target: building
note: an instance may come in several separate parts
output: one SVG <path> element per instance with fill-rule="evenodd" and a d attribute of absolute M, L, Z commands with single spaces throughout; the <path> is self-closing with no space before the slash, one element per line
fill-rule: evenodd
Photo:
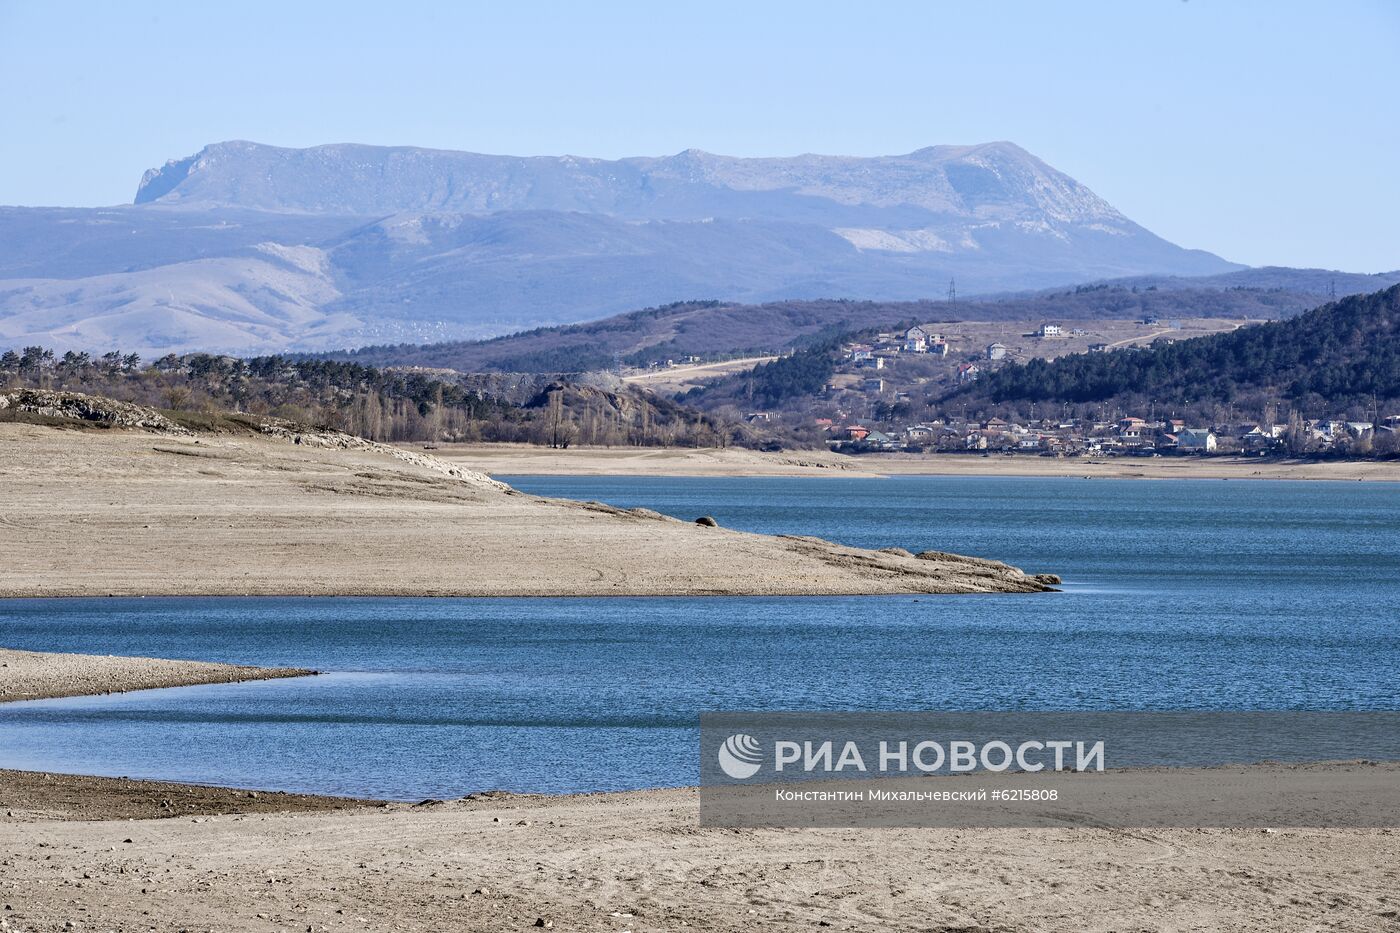
<path fill-rule="evenodd" d="M 1186 429 L 1179 432 L 1177 436 L 1177 449 L 1184 452 L 1211 452 L 1217 450 L 1217 439 L 1215 434 L 1208 429 Z"/>
<path fill-rule="evenodd" d="M 1118 425 L 1118 437 L 1126 444 L 1135 445 L 1143 443 L 1151 434 L 1149 427 L 1143 419 L 1135 417 L 1130 417 L 1119 420 Z"/>
<path fill-rule="evenodd" d="M 1107 352 L 1109 348 L 1109 345 L 1105 343 L 1093 343 L 1088 348 L 1089 352 Z"/>
<path fill-rule="evenodd" d="M 934 429 L 928 426 L 922 425 L 909 426 L 905 430 L 905 437 L 910 443 L 922 444 L 932 440 L 934 436 Z"/>
<path fill-rule="evenodd" d="M 870 431 L 866 436 L 863 441 L 866 446 L 879 449 L 890 450 L 896 449 L 899 445 L 895 439 L 879 431 Z"/>
<path fill-rule="evenodd" d="M 1044 338 L 1049 337 L 1058 337 L 1062 335 L 1062 326 L 1058 323 L 1047 322 L 1041 324 L 1037 331 L 1037 336 Z"/>
<path fill-rule="evenodd" d="M 986 355 L 989 360 L 999 360 L 1004 359 L 1007 353 L 1007 347 L 999 342 L 988 346 L 986 350 Z"/>
<path fill-rule="evenodd" d="M 1246 452 L 1255 453 L 1261 453 L 1269 451 L 1281 446 L 1281 439 L 1285 425 L 1269 425 L 1261 423 L 1252 427 L 1240 436 L 1241 445 Z"/>
<path fill-rule="evenodd" d="M 946 341 L 940 338 L 929 343 L 927 352 L 940 357 L 946 357 L 949 351 L 949 347 Z"/>
<path fill-rule="evenodd" d="M 928 334 L 924 329 L 918 326 L 913 326 L 906 331 L 904 337 L 904 351 L 914 353 L 926 353 L 928 349 Z"/>
<path fill-rule="evenodd" d="M 959 383 L 967 383 L 975 381 L 979 376 L 981 371 L 979 367 L 972 363 L 964 363 L 959 366 L 957 372 L 957 379 Z"/>

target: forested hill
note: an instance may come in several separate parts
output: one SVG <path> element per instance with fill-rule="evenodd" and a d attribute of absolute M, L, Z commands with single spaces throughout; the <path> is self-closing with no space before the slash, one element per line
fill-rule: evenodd
<path fill-rule="evenodd" d="M 1278 400 L 1306 408 L 1324 404 L 1333 408 L 1400 402 L 1400 285 L 1379 292 L 1344 298 L 1288 320 L 1245 327 L 1230 333 L 1198 338 L 1151 349 L 1070 355 L 1051 362 L 1039 360 L 1005 366 L 955 394 L 997 403 L 1018 401 L 1088 403 L 1145 399 L 1171 404 Z"/>

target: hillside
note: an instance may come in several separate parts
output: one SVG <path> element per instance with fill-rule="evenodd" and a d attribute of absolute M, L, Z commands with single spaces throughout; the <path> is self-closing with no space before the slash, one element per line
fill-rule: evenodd
<path fill-rule="evenodd" d="M 1078 354 L 1047 362 L 1038 360 L 1002 367 L 955 395 L 968 401 L 1093 403 L 1146 400 L 1173 406 L 1208 402 L 1262 404 L 1278 399 L 1302 410 L 1341 409 L 1354 404 L 1368 411 L 1400 402 L 1400 285 L 1368 295 L 1350 296 L 1288 320 L 1248 327 L 1231 333 L 1187 340 L 1148 350 Z"/>
<path fill-rule="evenodd" d="M 651 305 L 710 297 L 734 304 L 841 297 L 901 302 L 944 295 L 952 278 L 963 295 L 1023 290 L 1129 275 L 1206 276 L 1238 268 L 1216 256 L 1167 243 L 1122 215 L 1085 186 L 1011 143 L 931 147 L 904 155 L 867 158 L 826 156 L 744 159 L 699 152 L 612 161 L 566 157 L 510 157 L 406 148 L 325 146 L 299 150 L 230 141 L 147 172 L 133 205 L 113 208 L 0 208 L 0 346 L 33 344 L 92 351 L 263 353 L 483 338 L 536 327 L 576 323 Z"/>
<path fill-rule="evenodd" d="M 651 362 L 695 356 L 706 358 L 789 349 L 840 332 L 892 326 L 897 323 L 963 320 L 1015 321 L 1055 319 L 1135 318 L 1153 314 L 1164 319 L 1183 317 L 1231 317 L 1261 319 L 1287 317 L 1318 305 L 1319 296 L 1288 290 L 1233 287 L 1193 288 L 1185 285 L 1193 280 L 1176 280 L 1171 286 L 1138 288 L 1116 282 L 989 300 L 894 302 L 854 301 L 786 301 L 752 305 L 713 301 L 685 303 L 637 311 L 584 324 L 538 329 L 501 338 L 422 345 L 377 346 L 331 356 L 378 365 L 409 365 L 451 368 L 466 372 L 576 372 L 609 368 L 617 364 L 644 366 Z"/>

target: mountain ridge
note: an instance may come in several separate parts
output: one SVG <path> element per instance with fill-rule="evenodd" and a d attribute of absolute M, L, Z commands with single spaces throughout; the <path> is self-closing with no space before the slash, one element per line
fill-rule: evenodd
<path fill-rule="evenodd" d="M 729 157 L 692 149 L 673 155 L 606 160 L 567 156 L 502 156 L 429 149 L 338 144 L 296 150 L 234 140 L 210 145 L 143 174 L 134 205 L 96 210 L 0 208 L 0 343 L 38 343 L 63 349 L 254 353 L 330 350 L 370 344 L 476 339 L 542 326 L 574 323 L 668 302 L 713 298 L 744 303 L 827 298 L 913 300 L 942 297 L 953 278 L 964 295 L 1035 289 L 1131 275 L 1198 276 L 1241 268 L 1211 254 L 1172 245 L 1124 216 L 1086 186 L 1010 142 L 928 147 L 896 156 Z M 289 248 L 307 263 L 286 269 Z"/>
<path fill-rule="evenodd" d="M 961 146 L 928 146 L 908 154 L 868 157 L 811 154 L 783 157 L 733 157 L 691 148 L 670 156 L 642 156 L 611 160 L 572 156 L 511 156 L 406 146 L 373 146 L 349 142 L 294 149 L 239 140 L 210 144 L 195 154 L 146 171 L 138 187 L 135 204 L 234 206 L 261 210 L 320 213 L 334 211 L 363 215 L 411 212 L 474 212 L 523 209 L 584 210 L 638 219 L 700 219 L 706 215 L 794 219 L 800 208 L 780 201 L 783 194 L 820 198 L 850 207 L 913 208 L 932 213 L 979 213 L 1006 219 L 1011 190 L 1003 175 L 1022 182 L 1022 207 L 1035 206 L 1056 220 L 1085 219 L 1131 224 L 1122 214 L 1083 185 L 1013 143 L 1003 141 Z M 706 202 L 705 212 L 681 195 L 675 186 L 707 186 L 739 194 L 737 200 Z M 767 192 L 780 198 L 746 197 Z"/>

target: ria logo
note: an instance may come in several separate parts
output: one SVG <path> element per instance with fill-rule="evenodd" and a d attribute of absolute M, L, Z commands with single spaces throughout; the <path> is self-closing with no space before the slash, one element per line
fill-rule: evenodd
<path fill-rule="evenodd" d="M 749 778 L 756 774 L 760 768 L 762 759 L 760 742 L 750 735 L 739 733 L 728 736 L 717 753 L 718 762 L 722 771 L 731 778 L 741 780 Z"/>

